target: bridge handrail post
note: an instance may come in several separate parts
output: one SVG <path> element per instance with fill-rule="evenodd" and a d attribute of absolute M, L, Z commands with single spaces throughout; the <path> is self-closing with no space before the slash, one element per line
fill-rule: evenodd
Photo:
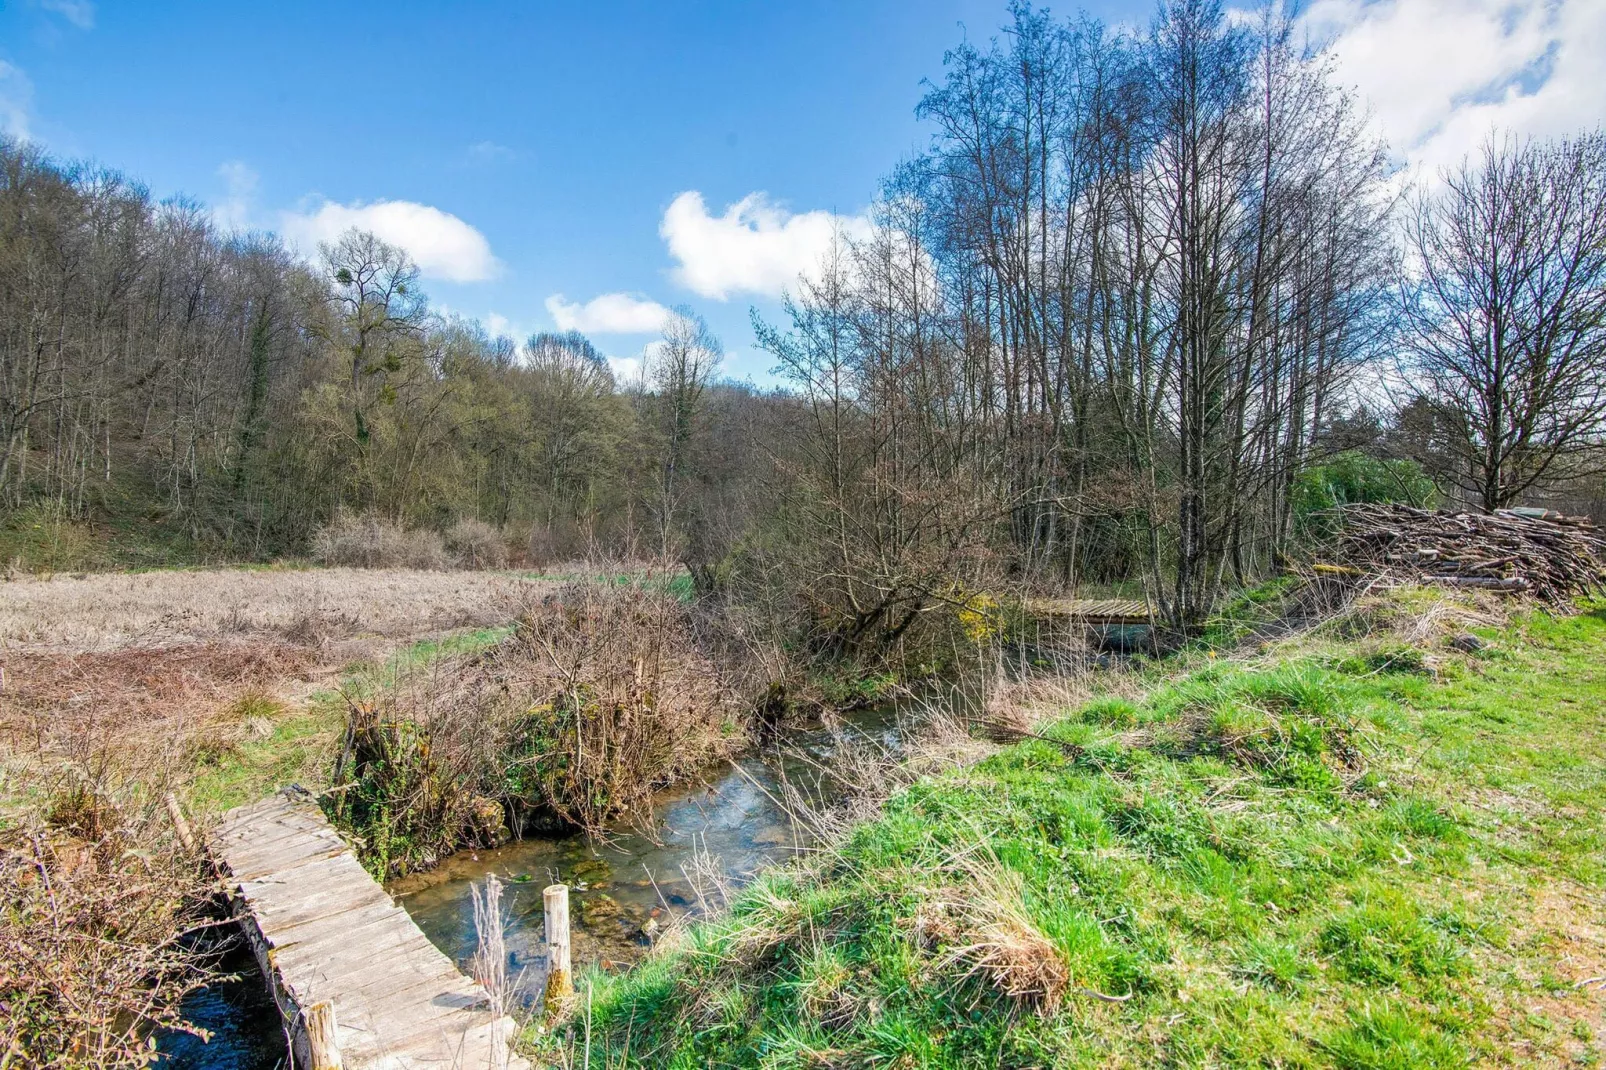
<path fill-rule="evenodd" d="M 304 1029 L 308 1042 L 311 1065 L 310 1070 L 343 1070 L 343 1059 L 338 1044 L 336 1019 L 333 1003 L 327 999 L 310 1004 L 304 1011 Z"/>
<path fill-rule="evenodd" d="M 561 1010 L 563 1004 L 574 992 L 572 976 L 569 908 L 569 890 L 566 885 L 556 884 L 545 888 L 543 894 L 545 933 L 548 950 L 548 972 L 545 995 L 548 1011 L 554 1014 Z"/>

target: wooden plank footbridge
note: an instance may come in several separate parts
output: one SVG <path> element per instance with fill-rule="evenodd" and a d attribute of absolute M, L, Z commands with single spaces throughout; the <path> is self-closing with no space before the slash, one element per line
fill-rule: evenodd
<path fill-rule="evenodd" d="M 1097 626 L 1148 625 L 1153 622 L 1153 609 L 1146 601 L 1139 599 L 1090 599 L 1062 598 L 1058 599 L 1029 599 L 1026 604 L 1027 612 L 1038 617 L 1062 619 Z"/>
<path fill-rule="evenodd" d="M 212 856 L 289 1030 L 296 1066 L 313 1070 L 529 1070 L 529 1064 L 510 1048 L 516 1026 L 510 1018 L 492 1012 L 486 990 L 460 972 L 363 868 L 308 795 L 290 788 L 264 800 L 229 811 L 207 840 Z"/>

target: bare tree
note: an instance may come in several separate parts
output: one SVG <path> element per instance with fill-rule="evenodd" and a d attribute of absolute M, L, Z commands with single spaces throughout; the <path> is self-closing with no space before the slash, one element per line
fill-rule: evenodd
<path fill-rule="evenodd" d="M 723 347 L 701 316 L 684 306 L 674 309 L 666 324 L 660 342 L 647 353 L 646 377 L 655 389 L 654 407 L 660 442 L 655 507 L 660 552 L 669 557 L 675 550 L 675 514 L 695 440 L 701 428 L 705 395 L 723 360 Z"/>
<path fill-rule="evenodd" d="M 1420 194 L 1408 224 L 1409 263 L 1404 306 L 1405 377 L 1423 401 L 1454 429 L 1452 479 L 1487 511 L 1505 508 L 1545 481 L 1582 474 L 1577 463 L 1601 445 L 1606 425 L 1606 136 L 1599 131 L 1571 140 L 1539 143 L 1489 139 L 1476 157 L 1443 174 L 1440 188 Z"/>
<path fill-rule="evenodd" d="M 320 244 L 320 252 L 332 286 L 338 314 L 331 327 L 329 340 L 348 354 L 356 441 L 362 447 L 371 436 L 365 413 L 374 400 L 384 398 L 383 373 L 400 371 L 404 355 L 415 352 L 428 314 L 428 301 L 418 285 L 419 271 L 405 251 L 382 241 L 371 233 L 351 229 L 334 243 Z"/>

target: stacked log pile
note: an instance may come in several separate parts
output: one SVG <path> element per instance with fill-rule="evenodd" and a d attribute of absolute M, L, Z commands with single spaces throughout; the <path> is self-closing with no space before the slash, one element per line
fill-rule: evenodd
<path fill-rule="evenodd" d="M 1341 524 L 1335 550 L 1340 564 L 1319 570 L 1362 575 L 1380 581 L 1477 588 L 1525 595 L 1559 605 L 1583 594 L 1606 592 L 1606 535 L 1586 517 L 1572 517 L 1540 510 L 1504 510 L 1491 514 L 1431 511 L 1398 504 L 1356 504 L 1340 507 Z"/>

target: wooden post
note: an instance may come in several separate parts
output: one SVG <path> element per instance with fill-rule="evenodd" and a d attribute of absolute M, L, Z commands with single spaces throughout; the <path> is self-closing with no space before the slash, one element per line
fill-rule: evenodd
<path fill-rule="evenodd" d="M 324 1000 L 309 1005 L 304 1012 L 304 1026 L 309 1048 L 311 1063 L 309 1070 L 343 1070 L 343 1060 L 338 1046 L 336 1018 L 332 1002 Z"/>
<path fill-rule="evenodd" d="M 572 996 L 574 991 L 572 978 L 569 912 L 569 888 L 560 884 L 546 887 L 543 894 L 544 903 L 545 932 L 548 949 L 548 972 L 545 995 L 548 1012 L 555 1013 L 560 1011 L 565 1000 Z"/>
<path fill-rule="evenodd" d="M 184 848 L 193 854 L 196 850 L 196 842 L 191 829 L 184 815 L 178 800 L 172 791 L 165 794 L 165 804 L 179 839 Z"/>

